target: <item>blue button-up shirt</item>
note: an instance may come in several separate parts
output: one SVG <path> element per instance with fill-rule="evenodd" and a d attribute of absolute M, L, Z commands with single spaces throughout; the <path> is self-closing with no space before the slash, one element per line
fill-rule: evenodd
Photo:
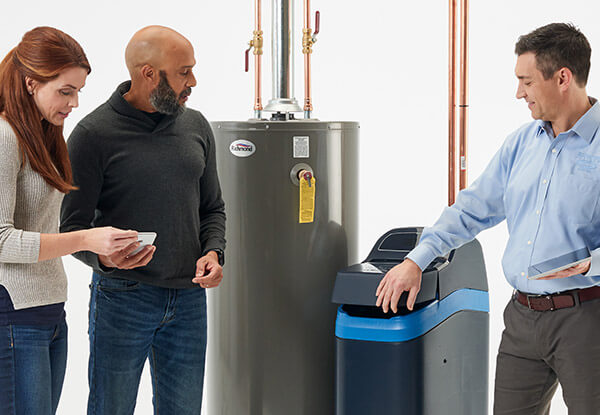
<path fill-rule="evenodd" d="M 441 256 L 471 240 L 480 232 L 507 219 L 509 238 L 502 261 L 503 269 L 507 280 L 515 288 L 525 293 L 546 294 L 593 286 L 600 282 L 600 104 L 592 99 L 593 105 L 571 129 L 555 137 L 550 124 L 539 120 L 527 124 L 510 135 L 479 178 L 468 188 L 460 192 L 454 205 L 446 208 L 434 226 L 424 230 L 418 246 L 406 256 L 423 269 L 437 256 Z M 528 280 L 528 267 L 586 247 L 592 252 L 592 265 L 587 274 L 552 280 Z"/>

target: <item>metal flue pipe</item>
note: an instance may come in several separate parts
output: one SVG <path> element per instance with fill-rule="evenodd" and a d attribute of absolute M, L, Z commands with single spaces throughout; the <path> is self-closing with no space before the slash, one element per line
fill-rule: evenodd
<path fill-rule="evenodd" d="M 294 85 L 293 72 L 294 63 L 293 54 L 293 7 L 292 0 L 273 0 L 273 36 L 272 40 L 273 56 L 273 98 L 292 98 Z"/>
<path fill-rule="evenodd" d="M 265 110 L 275 112 L 302 112 L 294 97 L 294 77 L 293 38 L 293 0 L 273 0 L 272 15 L 272 67 L 273 89 L 273 97 L 269 102 Z"/>

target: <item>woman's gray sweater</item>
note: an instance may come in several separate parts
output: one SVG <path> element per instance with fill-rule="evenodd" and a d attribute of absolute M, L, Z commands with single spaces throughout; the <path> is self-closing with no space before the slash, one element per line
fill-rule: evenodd
<path fill-rule="evenodd" d="M 65 302 L 67 297 L 67 281 L 61 258 L 57 258 L 39 262 L 40 233 L 58 233 L 60 207 L 64 195 L 46 182 L 27 162 L 23 165 L 16 135 L 8 122 L 0 117 L 0 284 L 6 288 L 12 300 L 15 310 L 32 307 Z"/>

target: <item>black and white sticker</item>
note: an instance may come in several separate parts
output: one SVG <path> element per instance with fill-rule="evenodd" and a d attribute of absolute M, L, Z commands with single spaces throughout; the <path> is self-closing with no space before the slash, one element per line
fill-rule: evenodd
<path fill-rule="evenodd" d="M 309 136 L 293 136 L 293 158 L 309 158 Z"/>

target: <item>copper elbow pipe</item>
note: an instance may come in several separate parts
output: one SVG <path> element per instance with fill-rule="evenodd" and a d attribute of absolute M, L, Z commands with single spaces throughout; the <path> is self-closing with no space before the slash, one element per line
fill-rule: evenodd
<path fill-rule="evenodd" d="M 468 26 L 468 12 L 469 4 L 468 0 L 461 0 L 461 40 L 460 63 L 460 90 L 459 113 L 459 155 L 460 159 L 459 178 L 459 189 L 461 190 L 467 187 L 467 139 L 468 117 Z"/>
<path fill-rule="evenodd" d="M 455 170 L 456 162 L 456 122 L 455 124 L 456 116 L 455 106 L 456 102 L 456 0 L 449 0 L 449 75 L 448 112 L 448 202 L 448 206 L 454 205 L 456 194 L 456 174 Z"/>
<path fill-rule="evenodd" d="M 255 69 L 255 100 L 254 107 L 256 118 L 260 118 L 261 114 L 260 114 L 263 109 L 262 102 L 261 78 L 262 76 L 261 62 L 262 54 L 262 41 L 261 18 L 261 0 L 255 0 L 255 29 L 253 43 L 254 41 Z"/>
<path fill-rule="evenodd" d="M 304 106 L 305 118 L 310 118 L 310 114 L 313 109 L 311 98 L 311 66 L 312 40 L 312 35 L 310 25 L 310 0 L 304 0 L 304 16 L 303 39 L 304 69 L 304 75 L 305 95 Z"/>

